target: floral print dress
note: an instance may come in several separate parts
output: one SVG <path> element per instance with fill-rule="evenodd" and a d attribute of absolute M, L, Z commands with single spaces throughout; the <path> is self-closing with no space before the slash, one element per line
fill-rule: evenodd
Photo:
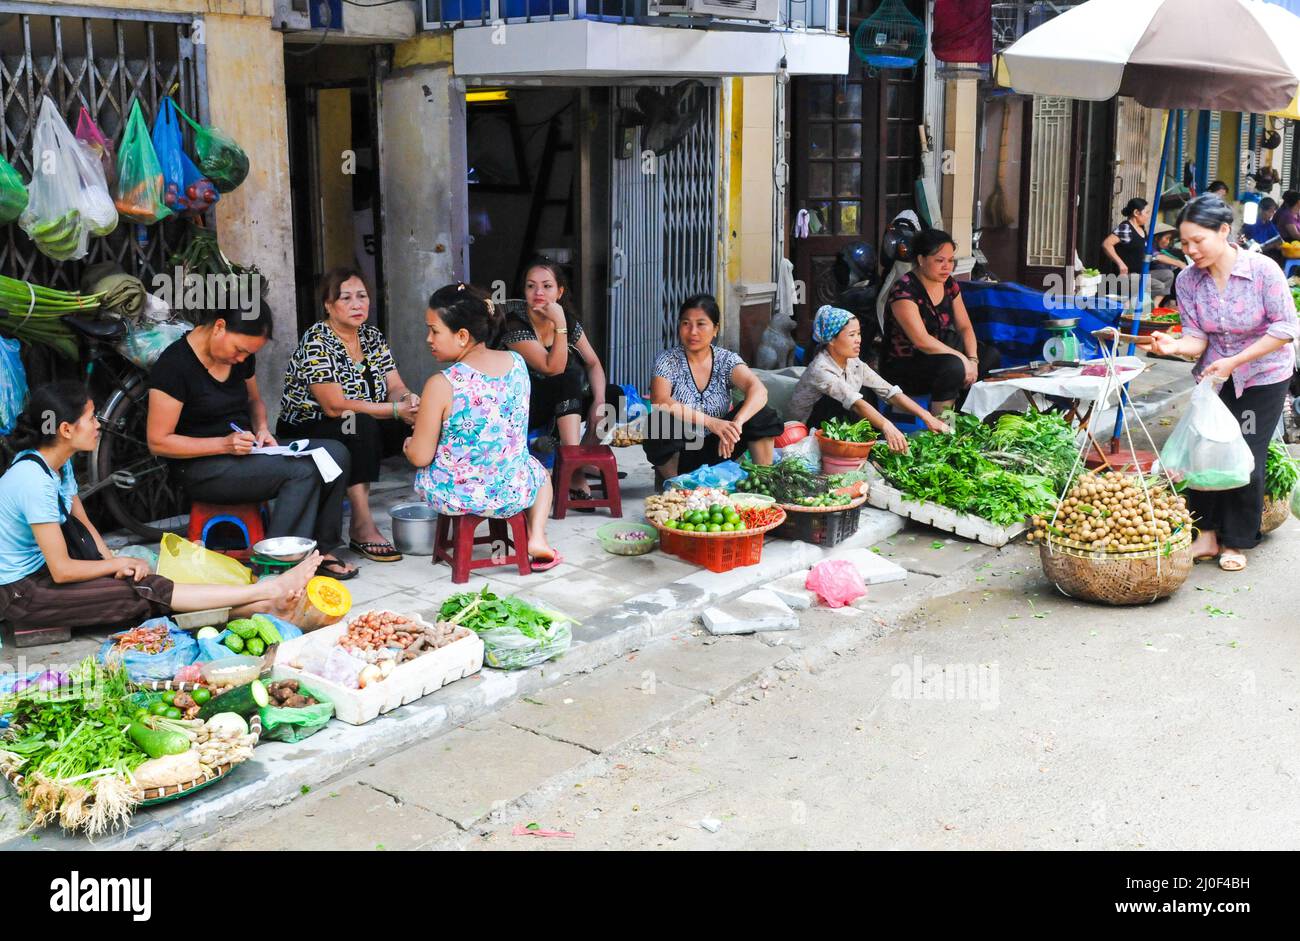
<path fill-rule="evenodd" d="M 512 351 L 513 364 L 506 376 L 491 377 L 463 363 L 456 363 L 442 373 L 452 386 L 452 402 L 448 417 L 444 420 L 433 463 L 416 473 L 415 488 L 440 514 L 506 518 L 517 514 L 532 506 L 546 479 L 546 470 L 528 453 L 527 432 L 530 383 L 524 359 Z"/>

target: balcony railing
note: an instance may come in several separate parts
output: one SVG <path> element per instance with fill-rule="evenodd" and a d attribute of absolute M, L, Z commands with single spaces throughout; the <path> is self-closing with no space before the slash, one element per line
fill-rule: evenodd
<path fill-rule="evenodd" d="M 493 26 L 499 23 L 532 23 L 576 19 L 584 19 L 623 24 L 658 25 L 693 25 L 693 21 L 714 26 L 733 24 L 765 24 L 772 28 L 835 31 L 838 20 L 836 0 L 423 0 L 423 24 L 425 29 Z"/>

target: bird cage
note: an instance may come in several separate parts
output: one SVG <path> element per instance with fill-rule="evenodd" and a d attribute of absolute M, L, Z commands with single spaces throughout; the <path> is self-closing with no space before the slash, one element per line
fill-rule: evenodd
<path fill-rule="evenodd" d="M 907 9 L 901 0 L 885 0 L 878 9 L 859 24 L 854 36 L 855 53 L 872 69 L 913 69 L 925 55 L 926 39 L 924 24 Z"/>

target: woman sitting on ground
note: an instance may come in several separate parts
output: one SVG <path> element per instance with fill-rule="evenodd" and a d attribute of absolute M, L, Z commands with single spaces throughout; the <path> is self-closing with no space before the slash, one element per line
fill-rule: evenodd
<path fill-rule="evenodd" d="M 561 267 L 543 256 L 537 256 L 526 266 L 523 285 L 524 301 L 507 302 L 500 346 L 520 354 L 528 365 L 532 391 L 528 419 L 528 431 L 557 436 L 560 446 L 592 445 L 598 443 L 598 427 L 606 402 L 616 405 L 621 390 L 608 386 L 603 366 L 584 332 Z M 570 493 L 571 501 L 591 499 L 590 485 L 585 483 Z M 595 512 L 579 506 L 573 509 L 582 512 Z"/>
<path fill-rule="evenodd" d="M 462 284 L 444 286 L 431 296 L 425 317 L 429 329 L 427 343 L 433 356 L 448 367 L 427 381 L 414 431 L 403 447 L 407 458 L 418 469 L 414 486 L 440 514 L 508 518 L 527 510 L 528 552 L 535 570 L 550 569 L 562 560 L 546 541 L 545 527 L 552 503 L 551 482 L 543 466 L 527 452 L 527 420 L 530 397 L 529 375 L 523 358 L 515 352 L 491 350 L 488 345 L 497 329 L 495 312 L 484 291 Z"/>
<path fill-rule="evenodd" d="M 419 397 L 409 391 L 398 373 L 393 355 L 381 331 L 367 323 L 370 313 L 370 294 L 359 270 L 338 267 L 324 276 L 318 298 L 324 318 L 307 329 L 289 363 L 276 432 L 281 439 L 320 438 L 342 442 L 350 453 L 351 469 L 347 482 L 347 497 L 350 507 L 350 549 L 376 562 L 399 561 L 402 557 L 376 526 L 369 503 L 370 485 L 379 480 L 382 459 L 398 454 L 418 411 Z"/>
<path fill-rule="evenodd" d="M 253 315 L 219 310 L 204 311 L 200 325 L 165 349 L 151 370 L 147 430 L 148 446 L 153 454 L 171 459 L 190 498 L 214 504 L 246 504 L 274 500 L 266 536 L 294 536 L 314 539 L 323 555 L 319 573 L 343 580 L 356 576 L 357 569 L 331 554 L 341 543 L 342 505 L 350 464 L 347 448 L 336 440 L 310 439 L 309 448 L 323 448 L 343 472 L 331 482 L 324 483 L 313 459 L 251 453 L 254 447 L 275 446 L 255 376 L 255 354 L 271 339 L 272 313 L 263 301 Z"/>
<path fill-rule="evenodd" d="M 894 283 L 888 298 L 879 374 L 913 396 L 924 394 L 931 397 L 930 414 L 941 415 L 954 407 L 967 388 L 999 366 L 1000 355 L 994 347 L 977 341 L 958 283 L 951 277 L 955 262 L 955 242 L 950 234 L 933 228 L 920 233 L 914 240 L 915 268 Z"/>
<path fill-rule="evenodd" d="M 84 384 L 66 381 L 36 388 L 9 441 L 18 454 L 0 479 L 0 617 L 16 628 L 116 626 L 181 612 L 231 607 L 236 617 L 264 611 L 282 615 L 291 612 L 321 560 L 317 552 L 281 576 L 245 586 L 179 584 L 150 572 L 147 562 L 130 557 L 115 557 L 87 515 L 78 494 L 72 463 L 74 454 L 94 451 L 100 433 L 94 405 Z"/>
<path fill-rule="evenodd" d="M 689 297 L 679 310 L 678 337 L 681 345 L 661 353 L 655 363 L 651 389 L 652 407 L 686 426 L 679 435 L 660 428 L 642 446 L 657 475 L 657 483 L 700 467 L 740 457 L 747 449 L 754 464 L 771 465 L 773 456 L 773 439 L 782 433 L 784 425 L 777 413 L 767 405 L 768 395 L 765 386 L 736 353 L 714 346 L 720 327 L 720 310 L 712 295 L 702 294 Z M 744 395 L 743 401 L 733 405 L 733 390 Z M 708 432 L 700 444 L 700 432 Z"/>
<path fill-rule="evenodd" d="M 949 427 L 903 393 L 900 388 L 885 381 L 859 358 L 861 347 L 861 328 L 857 319 L 848 311 L 827 305 L 819 309 L 814 320 L 812 335 L 818 351 L 796 385 L 787 410 L 787 417 L 815 429 L 831 419 L 854 421 L 865 419 L 881 432 L 892 451 L 906 453 L 908 449 L 906 436 L 878 410 L 867 402 L 866 395 L 871 392 L 880 401 L 888 401 L 897 408 L 917 416 L 931 431 L 948 432 Z"/>

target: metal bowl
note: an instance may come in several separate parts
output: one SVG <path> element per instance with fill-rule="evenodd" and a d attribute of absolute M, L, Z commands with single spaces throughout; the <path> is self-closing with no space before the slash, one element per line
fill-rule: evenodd
<path fill-rule="evenodd" d="M 315 540 L 299 537 L 278 537 L 262 540 L 253 546 L 253 553 L 283 562 L 297 562 L 303 560 L 315 549 L 317 544 Z"/>
<path fill-rule="evenodd" d="M 433 556 L 438 512 L 426 503 L 409 503 L 393 506 L 390 511 L 391 525 L 394 547 L 404 555 Z"/>

